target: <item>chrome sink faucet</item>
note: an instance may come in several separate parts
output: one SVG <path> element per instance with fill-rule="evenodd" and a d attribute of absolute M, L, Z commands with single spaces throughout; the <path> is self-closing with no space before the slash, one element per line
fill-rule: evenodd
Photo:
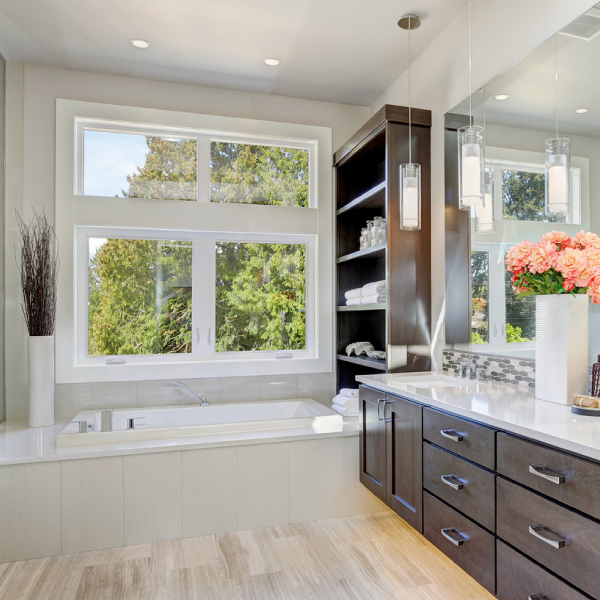
<path fill-rule="evenodd" d="M 188 386 L 180 382 L 176 381 L 172 383 L 174 386 L 181 387 L 187 390 L 192 394 L 197 397 L 200 401 L 200 406 L 210 406 L 209 402 L 205 397 L 200 394 L 196 392 Z"/>

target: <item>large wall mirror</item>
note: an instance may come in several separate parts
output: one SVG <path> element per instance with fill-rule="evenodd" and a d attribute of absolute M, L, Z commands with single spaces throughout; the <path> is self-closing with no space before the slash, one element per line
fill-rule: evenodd
<path fill-rule="evenodd" d="M 506 253 L 512 245 L 523 240 L 538 241 L 546 231 L 561 230 L 573 235 L 582 229 L 600 234 L 600 76 L 600 3 L 519 62 L 478 90 L 471 97 L 473 123 L 485 127 L 485 164 L 493 180 L 495 233 L 476 233 L 475 220 L 457 206 L 457 158 L 456 129 L 469 123 L 469 98 L 446 114 L 446 210 L 447 348 L 534 359 L 535 321 L 535 297 L 516 298 L 504 262 Z M 545 212 L 545 140 L 556 137 L 557 122 L 559 136 L 571 139 L 571 209 L 568 215 Z M 594 361 L 600 350 L 600 308 L 590 304 L 590 362 Z"/>

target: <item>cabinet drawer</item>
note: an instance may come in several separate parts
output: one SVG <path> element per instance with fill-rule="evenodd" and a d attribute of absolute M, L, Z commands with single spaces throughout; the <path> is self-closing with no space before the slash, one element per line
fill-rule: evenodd
<path fill-rule="evenodd" d="M 465 460 L 424 442 L 423 447 L 423 484 L 426 489 L 493 532 L 495 528 L 495 475 Z"/>
<path fill-rule="evenodd" d="M 559 505 L 548 499 L 497 476 L 497 535 L 509 543 L 575 586 L 597 598 L 600 587 L 600 525 L 581 515 Z"/>
<path fill-rule="evenodd" d="M 427 492 L 424 492 L 424 536 L 483 586 L 494 594 L 495 588 L 495 546 L 494 537 L 483 529 Z M 456 541 L 454 543 L 444 535 L 443 531 Z"/>
<path fill-rule="evenodd" d="M 443 413 L 426 408 L 424 412 L 424 439 L 492 470 L 495 468 L 495 430 Z"/>
<path fill-rule="evenodd" d="M 498 437 L 498 472 L 514 480 L 600 520 L 600 465 L 577 458 L 560 451 L 548 448 L 501 433 Z M 546 479 L 544 475 L 553 479 Z"/>
<path fill-rule="evenodd" d="M 497 596 L 499 600 L 525 600 L 529 598 L 537 598 L 549 600 L 588 600 L 583 595 L 566 584 L 544 569 L 534 563 L 499 540 L 497 546 Z"/>

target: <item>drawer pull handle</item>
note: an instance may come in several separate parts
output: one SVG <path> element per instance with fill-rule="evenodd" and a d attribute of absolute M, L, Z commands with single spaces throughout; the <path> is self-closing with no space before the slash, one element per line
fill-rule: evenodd
<path fill-rule="evenodd" d="M 383 419 L 385 423 L 391 423 L 393 420 L 392 416 L 386 417 L 386 406 L 389 404 L 393 404 L 394 401 L 389 399 L 385 399 L 383 402 Z"/>
<path fill-rule="evenodd" d="M 454 475 L 442 475 L 441 478 L 442 482 L 456 490 L 461 490 L 464 488 L 464 484 Z"/>
<path fill-rule="evenodd" d="M 546 543 L 557 549 L 563 548 L 566 544 L 567 540 L 566 539 L 558 540 L 553 540 L 541 534 L 540 532 L 546 530 L 546 527 L 543 525 L 539 525 L 535 526 L 529 526 L 529 533 Z"/>
<path fill-rule="evenodd" d="M 544 594 L 536 594 L 534 595 L 530 595 L 528 596 L 528 600 L 548 600 L 546 595 Z"/>
<path fill-rule="evenodd" d="M 383 419 L 383 417 L 381 415 L 381 413 L 380 408 L 383 403 L 384 408 L 385 406 L 385 399 L 380 399 L 377 399 L 377 414 L 378 420 L 382 421 Z"/>
<path fill-rule="evenodd" d="M 563 484 L 565 481 L 565 476 L 545 467 L 541 465 L 534 465 L 536 466 L 529 465 L 529 473 L 538 476 L 551 482 L 557 484 Z M 552 475 L 548 473 L 555 473 Z"/>
<path fill-rule="evenodd" d="M 445 528 L 440 530 L 444 537 L 449 540 L 452 544 L 456 546 L 460 546 L 464 544 L 464 543 L 468 538 L 462 536 L 453 528 Z M 450 536 L 450 532 L 453 532 L 458 538 L 451 535 Z"/>
<path fill-rule="evenodd" d="M 464 436 L 463 436 L 459 434 L 454 430 L 441 430 L 440 433 L 442 436 L 456 442 L 461 442 L 464 440 Z"/>

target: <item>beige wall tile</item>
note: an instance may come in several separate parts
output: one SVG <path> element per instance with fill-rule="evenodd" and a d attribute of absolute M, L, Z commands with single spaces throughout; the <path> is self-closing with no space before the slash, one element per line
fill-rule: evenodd
<path fill-rule="evenodd" d="M 106 409 L 133 408 L 137 408 L 137 382 L 104 382 L 92 383 L 92 401 L 94 410 Z"/>
<path fill-rule="evenodd" d="M 289 375 L 260 376 L 260 400 L 274 400 L 293 399 L 298 397 L 297 374 Z"/>
<path fill-rule="evenodd" d="M 180 395 L 180 389 L 173 384 L 172 380 L 158 380 L 154 381 L 137 381 L 137 404 L 138 408 L 158 406 L 166 406 L 179 405 Z"/>
<path fill-rule="evenodd" d="M 60 462 L 48 462 L 0 467 L 0 563 L 19 560 L 49 556 L 61 553 L 60 515 Z"/>
<path fill-rule="evenodd" d="M 336 393 L 336 378 L 335 373 L 317 373 L 313 374 L 298 374 L 298 398 L 312 398 L 325 405 L 330 406 L 332 399 Z"/>
<path fill-rule="evenodd" d="M 337 438 L 328 439 L 289 442 L 289 517 L 291 523 L 305 521 L 327 519 L 337 517 Z"/>
<path fill-rule="evenodd" d="M 231 378 L 221 378 L 221 401 L 225 403 L 242 402 L 251 402 L 260 400 L 260 384 L 259 377 L 231 377 Z"/>
<path fill-rule="evenodd" d="M 253 529 L 285 524 L 289 522 L 288 505 L 289 492 L 288 487 L 288 443 L 264 444 L 237 447 L 238 514 L 238 526 L 239 530 Z"/>
<path fill-rule="evenodd" d="M 158 453 L 124 456 L 124 545 L 142 544 L 146 542 L 182 538 L 182 499 L 181 452 L 163 452 Z"/>
<path fill-rule="evenodd" d="M 183 508 L 183 537 L 204 536 L 210 534 L 237 531 L 237 449 L 232 447 L 187 451 L 182 453 Z"/>
<path fill-rule="evenodd" d="M 79 412 L 93 409 L 92 398 L 92 383 L 77 383 L 73 384 L 55 384 L 55 421 L 71 421 Z"/>
<path fill-rule="evenodd" d="M 186 379 L 181 382 L 206 398 L 210 403 L 216 403 L 221 401 L 221 378 L 204 378 L 202 379 Z M 180 404 L 196 404 L 198 401 L 193 395 L 183 388 L 180 388 Z"/>
<path fill-rule="evenodd" d="M 66 554 L 123 546 L 123 456 L 83 460 L 70 460 L 61 462 L 61 504 L 62 526 L 62 552 Z"/>

